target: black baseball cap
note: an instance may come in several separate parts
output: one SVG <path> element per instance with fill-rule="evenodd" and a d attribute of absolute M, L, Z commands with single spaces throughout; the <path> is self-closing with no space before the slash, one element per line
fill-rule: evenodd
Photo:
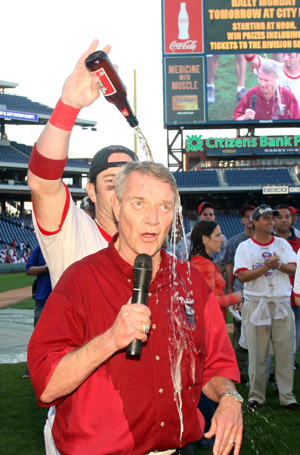
<path fill-rule="evenodd" d="M 251 217 L 251 221 L 256 220 L 261 216 L 266 216 L 270 214 L 274 214 L 272 215 L 277 216 L 279 215 L 279 212 L 277 210 L 273 210 L 270 206 L 266 204 L 263 204 L 259 206 L 252 212 Z"/>
<path fill-rule="evenodd" d="M 114 153 L 124 153 L 131 157 L 133 161 L 138 161 L 137 155 L 131 150 L 126 147 L 118 145 L 111 145 L 100 150 L 95 154 L 90 164 L 89 177 L 91 183 L 95 183 L 97 175 L 101 172 L 111 167 L 120 167 L 125 165 L 127 161 L 108 162 L 109 157 Z"/>

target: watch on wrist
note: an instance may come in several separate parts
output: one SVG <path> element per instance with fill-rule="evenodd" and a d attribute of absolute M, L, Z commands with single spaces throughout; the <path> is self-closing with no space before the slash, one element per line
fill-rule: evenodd
<path fill-rule="evenodd" d="M 222 394 L 221 393 L 220 399 L 224 397 L 230 397 L 234 399 L 240 403 L 243 404 L 243 400 L 244 401 L 242 397 L 239 393 L 235 391 L 236 392 L 226 392 Z"/>

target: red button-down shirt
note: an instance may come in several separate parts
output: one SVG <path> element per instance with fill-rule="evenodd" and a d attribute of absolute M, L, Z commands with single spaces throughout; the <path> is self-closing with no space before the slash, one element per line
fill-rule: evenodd
<path fill-rule="evenodd" d="M 57 406 L 53 430 L 54 439 L 59 452 L 64 455 L 87 455 L 128 454 L 142 455 L 151 451 L 182 447 L 191 441 L 199 440 L 203 433 L 203 418 L 197 408 L 202 386 L 215 376 L 223 376 L 239 382 L 239 373 L 232 347 L 218 303 L 198 270 L 191 265 L 191 277 L 194 284 L 192 296 L 187 262 L 177 261 L 175 285 L 171 269 L 173 258 L 162 251 L 161 269 L 149 287 L 148 305 L 151 310 L 152 325 L 148 341 L 143 345 L 140 360 L 126 358 L 125 350 L 119 351 L 102 365 L 73 393 L 52 403 Z M 119 256 L 112 241 L 107 248 L 70 266 L 52 292 L 29 344 L 28 353 L 28 364 L 32 381 L 39 404 L 43 406 L 39 399 L 60 359 L 68 352 L 74 350 L 111 327 L 121 306 L 133 295 L 133 268 Z M 173 372 L 175 378 L 180 379 L 179 396 L 174 390 Z"/>

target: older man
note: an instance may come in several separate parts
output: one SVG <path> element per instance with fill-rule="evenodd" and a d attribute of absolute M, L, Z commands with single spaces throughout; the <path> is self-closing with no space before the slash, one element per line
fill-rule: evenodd
<path fill-rule="evenodd" d="M 291 91 L 296 98 L 300 108 L 300 53 L 283 53 L 282 57 L 283 61 L 281 62 L 272 60 L 277 69 L 278 75 L 278 84 L 283 87 Z M 244 54 L 245 58 L 249 63 L 255 72 L 266 60 L 268 60 L 256 54 Z"/>
<path fill-rule="evenodd" d="M 240 101 L 233 113 L 233 120 L 241 121 L 250 120 L 275 120 L 300 119 L 300 112 L 297 100 L 290 90 L 280 86 L 278 82 L 278 71 L 275 62 L 267 60 L 257 69 L 258 82 L 258 86 L 251 88 Z"/>
<path fill-rule="evenodd" d="M 77 455 L 82 453 L 143 455 L 153 452 L 167 454 L 193 454 L 190 442 L 200 439 L 203 433 L 203 419 L 197 408 L 201 390 L 219 404 L 207 437 L 216 436 L 214 453 L 228 455 L 234 446 L 234 455 L 239 454 L 242 437 L 241 397 L 237 394 L 233 382 L 240 377 L 223 318 L 214 295 L 205 284 L 201 274 L 192 266 L 190 274 L 188 264 L 167 255 L 161 247 L 175 217 L 179 201 L 176 183 L 171 173 L 159 163 L 127 163 L 118 176 L 112 202 L 119 230 L 107 248 L 72 265 L 63 275 L 53 292 L 29 344 L 28 359 L 33 384 L 39 405 L 57 404 L 57 412 L 52 433 L 59 453 L 65 455 Z M 147 306 L 130 301 L 133 291 L 133 266 L 137 256 L 144 253 L 151 257 L 153 266 Z M 125 349 L 136 338 L 144 343 L 140 357 L 134 360 L 126 357 Z"/>

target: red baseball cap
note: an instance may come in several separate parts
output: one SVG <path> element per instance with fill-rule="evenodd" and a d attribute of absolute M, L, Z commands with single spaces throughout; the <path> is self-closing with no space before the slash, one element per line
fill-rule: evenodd
<path fill-rule="evenodd" d="M 300 214 L 300 210 L 298 210 L 294 207 L 293 206 L 289 206 L 288 208 L 291 214 Z"/>
<path fill-rule="evenodd" d="M 198 216 L 200 216 L 203 210 L 207 207 L 215 208 L 214 207 L 214 205 L 212 203 L 208 202 L 202 202 L 198 207 Z"/>
<path fill-rule="evenodd" d="M 243 217 L 246 210 L 255 210 L 256 208 L 256 207 L 251 205 L 247 205 L 243 207 L 242 206 L 241 213 L 242 217 Z"/>

